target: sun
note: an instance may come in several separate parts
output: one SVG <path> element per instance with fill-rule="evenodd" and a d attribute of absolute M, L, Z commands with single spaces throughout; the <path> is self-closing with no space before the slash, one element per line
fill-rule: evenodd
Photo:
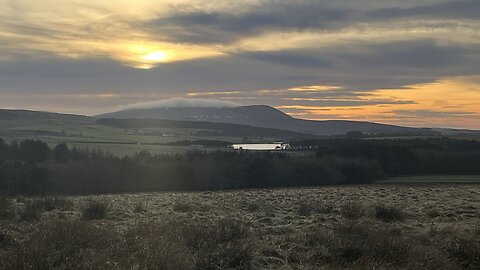
<path fill-rule="evenodd" d="M 144 60 L 152 62 L 162 62 L 166 61 L 168 57 L 167 53 L 159 51 L 154 51 L 156 52 L 153 52 L 146 54 L 142 57 L 143 59 Z"/>

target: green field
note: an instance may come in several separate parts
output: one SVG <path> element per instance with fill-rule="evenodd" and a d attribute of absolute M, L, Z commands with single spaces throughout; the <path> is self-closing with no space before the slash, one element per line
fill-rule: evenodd
<path fill-rule="evenodd" d="M 13 120 L 0 120 L 0 137 L 8 141 L 28 139 L 37 139 L 47 142 L 50 146 L 54 146 L 59 143 L 66 143 L 70 146 L 93 149 L 99 148 L 117 155 L 127 155 L 142 151 L 147 151 L 157 154 L 167 154 L 180 153 L 191 150 L 215 150 L 215 148 L 203 147 L 176 146 L 166 145 L 177 141 L 214 140 L 232 142 L 242 142 L 243 136 L 224 136 L 219 131 L 217 136 L 215 130 L 184 127 L 180 128 L 174 127 L 119 128 L 97 123 L 93 120 L 78 121 L 74 120 L 38 119 L 15 119 Z M 270 136 L 262 136 L 261 140 L 266 142 L 282 140 L 281 138 Z M 253 136 L 249 138 L 253 141 L 261 139 Z M 202 132 L 213 133 L 210 135 L 202 135 Z"/>
<path fill-rule="evenodd" d="M 407 176 L 390 178 L 386 180 L 377 182 L 380 183 L 392 184 L 411 183 L 471 183 L 480 183 L 480 175 L 420 175 L 418 176 Z"/>

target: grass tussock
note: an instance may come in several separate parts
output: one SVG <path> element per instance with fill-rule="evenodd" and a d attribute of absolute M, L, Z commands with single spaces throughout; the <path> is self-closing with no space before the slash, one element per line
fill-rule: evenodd
<path fill-rule="evenodd" d="M 474 234 L 467 238 L 456 238 L 451 240 L 447 245 L 447 250 L 451 258 L 458 262 L 465 269 L 480 269 L 480 236 Z"/>
<path fill-rule="evenodd" d="M 47 197 L 43 198 L 34 199 L 31 203 L 35 204 L 37 209 L 41 209 L 43 211 L 50 211 L 57 210 L 62 211 L 71 210 L 73 207 L 73 203 L 70 201 L 64 198 L 60 197 Z"/>
<path fill-rule="evenodd" d="M 330 214 L 336 211 L 335 209 L 335 205 L 331 203 L 318 201 L 314 200 L 304 200 L 299 202 L 297 210 L 297 214 L 301 216 L 309 216 L 313 214 Z"/>
<path fill-rule="evenodd" d="M 297 211 L 298 215 L 303 216 L 309 216 L 313 213 L 315 209 L 315 205 L 309 202 L 305 201 L 299 203 Z"/>
<path fill-rule="evenodd" d="M 15 208 L 12 202 L 9 198 L 4 197 L 0 197 L 0 220 L 9 220 L 15 217 Z"/>
<path fill-rule="evenodd" d="M 174 202 L 173 207 L 173 211 L 178 212 L 184 213 L 188 212 L 192 212 L 194 209 L 194 207 L 192 203 L 182 200 L 178 200 Z"/>
<path fill-rule="evenodd" d="M 108 211 L 109 207 L 108 203 L 101 201 L 92 201 L 87 204 L 87 206 L 83 209 L 81 218 L 84 220 L 95 220 L 102 219 L 106 218 Z"/>
<path fill-rule="evenodd" d="M 14 241 L 10 235 L 5 232 L 1 231 L 0 232 L 0 250 L 6 248 L 10 246 L 14 243 Z"/>
<path fill-rule="evenodd" d="M 364 205 L 359 202 L 355 201 L 349 201 L 351 202 L 347 202 L 340 207 L 340 212 L 342 216 L 348 219 L 358 219 L 364 216 L 366 212 L 365 209 Z"/>
<path fill-rule="evenodd" d="M 187 227 L 183 233 L 186 240 L 187 238 L 187 245 L 197 251 L 198 259 L 196 265 L 196 269 L 253 269 L 253 264 L 254 244 L 249 227 L 239 220 L 229 218 L 221 220 L 210 226 L 203 226 Z"/>
<path fill-rule="evenodd" d="M 405 214 L 402 209 L 392 206 L 391 206 L 379 204 L 375 206 L 375 217 L 380 220 L 384 222 L 392 222 L 401 221 L 405 219 Z"/>
<path fill-rule="evenodd" d="M 133 206 L 133 213 L 143 213 L 147 212 L 147 210 L 144 204 L 139 202 L 137 203 Z"/>
<path fill-rule="evenodd" d="M 35 221 L 39 219 L 40 219 L 42 211 L 43 211 L 42 207 L 34 201 L 30 200 L 26 201 L 25 205 L 21 211 L 20 212 L 20 220 L 25 221 Z"/>
<path fill-rule="evenodd" d="M 34 221 L 40 219 L 42 212 L 55 210 L 64 211 L 69 210 L 73 208 L 73 203 L 65 198 L 55 197 L 46 197 L 42 198 L 29 199 L 23 201 L 24 205 L 19 214 L 20 220 L 25 221 Z"/>
<path fill-rule="evenodd" d="M 252 201 L 254 202 L 247 201 L 244 206 L 243 208 L 247 211 L 253 213 L 251 212 L 255 212 L 261 209 L 261 203 L 257 201 Z"/>

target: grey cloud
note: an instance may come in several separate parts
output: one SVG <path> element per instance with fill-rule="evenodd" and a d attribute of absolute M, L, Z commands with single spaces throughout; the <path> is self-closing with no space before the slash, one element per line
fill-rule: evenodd
<path fill-rule="evenodd" d="M 388 20 L 401 18 L 402 19 L 410 19 L 414 17 L 417 17 L 425 19 L 433 18 L 440 19 L 480 19 L 480 1 L 476 0 L 462 0 L 458 1 L 451 1 L 443 3 L 424 5 L 420 5 L 408 8 L 395 7 L 376 10 L 369 13 L 368 15 L 376 19 L 386 19 Z"/>
<path fill-rule="evenodd" d="M 123 109 L 138 109 L 159 108 L 164 107 L 175 108 L 198 107 L 207 107 L 211 108 L 212 107 L 216 108 L 235 107 L 239 106 L 239 104 L 229 101 L 209 99 L 188 98 L 173 98 L 169 99 L 154 101 L 135 103 L 127 106 Z"/>
<path fill-rule="evenodd" d="M 182 95 L 189 92 L 216 91 L 255 91 L 261 89 L 282 89 L 302 85 L 339 85 L 345 89 L 338 94 L 345 94 L 349 91 L 358 92 L 381 88 L 399 88 L 412 84 L 431 82 L 446 76 L 478 74 L 480 48 L 453 46 L 440 46 L 430 39 L 399 43 L 371 44 L 354 44 L 309 50 L 266 52 L 241 52 L 225 56 L 164 64 L 149 70 L 138 70 L 125 67 L 114 61 L 102 58 L 78 60 L 71 60 L 46 54 L 40 59 L 23 56 L 11 61 L 0 61 L 0 92 L 26 92 L 44 91 L 48 93 L 58 92 L 81 91 L 90 93 L 112 91 L 121 93 L 136 92 L 152 92 Z"/>
<path fill-rule="evenodd" d="M 324 68 L 332 66 L 329 62 L 314 55 L 311 55 L 300 52 L 290 51 L 278 51 L 276 52 L 247 52 L 239 53 L 240 56 L 257 60 L 283 65 L 295 67 L 306 68 Z"/>
<path fill-rule="evenodd" d="M 145 26 L 153 32 L 158 31 L 163 32 L 169 29 L 167 37 L 182 42 L 207 43 L 228 42 L 242 37 L 246 35 L 253 35 L 263 31 L 275 29 L 292 29 L 327 28 L 337 25 L 343 25 L 345 21 L 350 21 L 349 17 L 354 16 L 354 11 L 344 8 L 332 7 L 324 3 L 318 2 L 303 1 L 299 2 L 281 2 L 268 1 L 261 5 L 257 6 L 246 12 L 238 13 L 203 12 L 205 11 L 184 12 L 180 12 L 169 17 L 156 19 L 148 22 Z"/>
<path fill-rule="evenodd" d="M 360 23 L 367 23 L 409 19 L 433 19 L 437 20 L 460 19 L 480 19 L 480 2 L 476 0 L 442 1 L 425 1 L 421 3 L 409 1 L 386 1 L 381 4 L 365 0 L 349 1 L 305 1 L 264 1 L 260 4 L 252 7 L 245 11 L 237 13 L 229 12 L 208 12 L 200 10 L 179 10 L 174 14 L 167 17 L 161 17 L 150 21 L 141 26 L 154 33 L 158 33 L 161 38 L 182 42 L 199 43 L 228 43 L 246 36 L 256 35 L 261 32 L 276 30 L 319 31 L 325 30 L 330 31 Z"/>

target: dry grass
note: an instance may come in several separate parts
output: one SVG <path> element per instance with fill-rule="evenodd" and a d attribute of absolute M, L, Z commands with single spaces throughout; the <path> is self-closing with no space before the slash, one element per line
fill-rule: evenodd
<path fill-rule="evenodd" d="M 178 200 L 180 201 L 176 201 L 173 206 L 173 210 L 176 212 L 180 212 L 184 213 L 193 211 L 194 210 L 194 206 L 189 202 L 185 201 Z"/>
<path fill-rule="evenodd" d="M 254 245 L 250 238 L 250 230 L 239 221 L 227 219 L 215 223 L 201 224 L 193 224 L 182 221 L 175 221 L 156 224 L 142 224 L 134 226 L 123 233 L 117 232 L 109 228 L 100 228 L 85 221 L 73 220 L 55 220 L 39 224 L 25 241 L 8 249 L 4 252 L 0 252 L 0 268 L 13 270 L 20 269 L 86 269 L 152 269 L 252 269 L 253 249 Z"/>
<path fill-rule="evenodd" d="M 394 206 L 391 206 L 379 204 L 375 206 L 375 217 L 380 220 L 384 222 L 391 222 L 402 221 L 405 217 L 403 210 Z"/>
<path fill-rule="evenodd" d="M 348 219 L 358 219 L 362 217 L 366 214 L 366 209 L 365 211 L 364 205 L 359 202 L 355 201 L 351 201 L 346 203 L 341 206 L 341 212 L 342 216 Z"/>
<path fill-rule="evenodd" d="M 3 201 L 2 213 L 16 213 L 19 219 L 27 209 L 37 217 L 20 222 L 9 214 L 0 221 L 0 269 L 168 269 L 475 269 L 479 269 L 480 229 L 480 185 L 429 185 L 415 187 L 371 185 L 367 186 L 235 191 L 231 192 L 157 193 L 73 197 L 65 198 L 68 207 L 62 207 L 63 203 L 49 198 L 24 199 L 10 198 Z"/>
<path fill-rule="evenodd" d="M 95 220 L 102 219 L 106 218 L 108 210 L 109 210 L 109 206 L 106 202 L 102 201 L 90 201 L 84 209 L 83 208 L 82 215 L 82 219 L 85 220 Z"/>
<path fill-rule="evenodd" d="M 5 197 L 1 197 L 0 195 L 0 221 L 3 220 L 7 220 L 11 219 L 15 217 L 15 209 L 10 199 Z"/>

